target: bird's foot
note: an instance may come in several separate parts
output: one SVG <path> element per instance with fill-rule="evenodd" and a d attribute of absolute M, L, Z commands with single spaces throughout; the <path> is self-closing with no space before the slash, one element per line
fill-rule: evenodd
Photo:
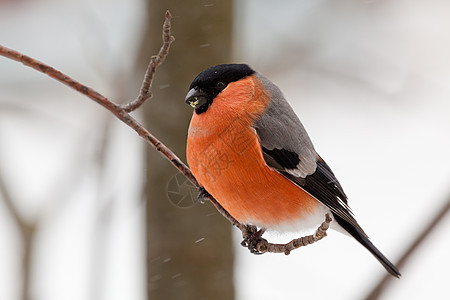
<path fill-rule="evenodd" d="M 265 231 L 265 229 L 261 228 L 263 229 L 258 230 L 256 226 L 252 225 L 246 225 L 245 229 L 243 232 L 243 240 L 241 243 L 242 246 L 248 248 L 252 254 L 256 254 L 256 255 L 264 253 L 268 243 L 266 239 L 262 238 L 262 236 Z"/>
<path fill-rule="evenodd" d="M 209 199 L 207 198 L 211 196 L 204 187 L 199 187 L 198 190 L 199 194 L 198 192 L 197 201 L 201 204 L 203 204 Z"/>

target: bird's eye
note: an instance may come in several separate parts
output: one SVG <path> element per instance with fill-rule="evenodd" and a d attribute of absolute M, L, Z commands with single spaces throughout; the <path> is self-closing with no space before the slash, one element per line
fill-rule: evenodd
<path fill-rule="evenodd" d="M 226 84 L 224 82 L 220 81 L 216 83 L 216 89 L 219 90 L 223 90 L 226 86 Z"/>

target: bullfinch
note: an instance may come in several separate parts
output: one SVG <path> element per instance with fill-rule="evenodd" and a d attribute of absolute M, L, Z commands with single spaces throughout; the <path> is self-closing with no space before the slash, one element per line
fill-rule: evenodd
<path fill-rule="evenodd" d="M 195 109 L 189 126 L 186 151 L 188 165 L 203 189 L 217 200 L 225 210 L 241 223 L 254 225 L 265 229 L 283 232 L 315 227 L 323 221 L 327 213 L 333 217 L 332 227 L 353 237 L 374 255 L 390 274 L 400 278 L 399 270 L 372 244 L 367 235 L 354 218 L 343 189 L 328 165 L 317 153 L 305 129 L 278 87 L 262 75 L 245 64 L 224 64 L 211 67 L 200 73 L 190 85 L 185 102 Z"/>

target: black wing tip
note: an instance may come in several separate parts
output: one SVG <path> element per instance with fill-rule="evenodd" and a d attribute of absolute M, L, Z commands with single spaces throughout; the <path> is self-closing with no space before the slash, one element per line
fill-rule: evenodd
<path fill-rule="evenodd" d="M 388 271 L 390 274 L 399 279 L 401 278 L 401 274 L 397 268 L 393 265 L 388 269 L 389 268 L 385 267 Z"/>
<path fill-rule="evenodd" d="M 401 274 L 395 265 L 388 260 L 370 241 L 369 239 L 368 241 L 377 253 L 378 254 L 373 253 L 369 248 L 369 250 L 379 261 L 390 274 L 395 277 L 399 279 L 400 279 L 401 275 Z"/>
<path fill-rule="evenodd" d="M 387 271 L 389 273 L 396 278 L 400 278 L 401 274 L 394 264 L 389 261 L 373 244 L 366 235 L 362 233 L 356 228 L 351 224 L 342 218 L 335 214 L 333 214 L 336 221 L 342 227 L 359 242 L 380 262 Z"/>
<path fill-rule="evenodd" d="M 399 279 L 400 279 L 401 275 L 401 274 L 395 265 L 388 260 L 384 255 L 375 248 L 378 251 L 379 255 L 374 254 L 371 250 L 371 252 L 380 262 L 388 272 L 389 273 L 393 276 Z"/>

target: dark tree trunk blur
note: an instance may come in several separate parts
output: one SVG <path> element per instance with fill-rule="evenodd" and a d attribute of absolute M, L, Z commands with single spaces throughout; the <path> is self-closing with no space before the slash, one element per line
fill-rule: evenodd
<path fill-rule="evenodd" d="M 172 165 L 153 149 L 149 148 L 147 152 L 147 205 L 146 214 L 147 245 L 148 299 L 234 299 L 233 274 L 233 254 L 231 240 L 231 225 L 208 203 L 203 205 L 190 203 L 191 197 L 197 194 L 187 187 L 180 187 L 180 196 L 192 194 L 179 204 L 175 204 L 177 195 L 171 194 L 172 201 L 168 198 L 167 190 L 169 182 L 178 173 Z M 165 11 L 169 9 L 173 15 L 172 30 L 176 39 L 173 44 L 168 58 L 158 71 L 153 87 L 154 99 L 145 105 L 145 126 L 185 161 L 185 150 L 187 130 L 192 111 L 183 101 L 190 83 L 200 71 L 211 65 L 230 62 L 232 19 L 232 1 L 217 1 L 149 0 L 147 10 L 149 18 L 139 60 L 139 73 L 143 73 L 151 55 L 156 54 L 161 44 L 161 29 Z M 168 188 L 173 191 L 179 185 L 175 184 Z"/>

